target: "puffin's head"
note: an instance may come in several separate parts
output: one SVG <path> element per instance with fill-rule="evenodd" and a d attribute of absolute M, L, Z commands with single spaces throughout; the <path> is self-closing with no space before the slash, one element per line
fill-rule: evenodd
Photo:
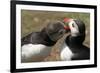
<path fill-rule="evenodd" d="M 78 19 L 72 19 L 66 18 L 65 17 L 64 22 L 67 23 L 70 29 L 71 35 L 74 36 L 78 36 L 85 35 L 85 26 L 84 22 Z"/>
<path fill-rule="evenodd" d="M 59 21 L 52 21 L 50 22 L 49 22 L 45 29 L 47 34 L 48 34 L 49 38 L 53 41 L 57 41 L 58 40 L 64 35 L 66 31 L 64 27 L 65 26 L 63 22 Z"/>

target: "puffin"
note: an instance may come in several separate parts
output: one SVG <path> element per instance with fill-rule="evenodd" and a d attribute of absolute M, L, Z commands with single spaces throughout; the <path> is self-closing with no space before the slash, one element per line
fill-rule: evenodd
<path fill-rule="evenodd" d="M 63 61 L 80 60 L 89 60 L 90 58 L 90 48 L 84 45 L 83 44 L 83 43 L 85 39 L 86 34 L 85 33 L 86 30 L 85 23 L 79 19 L 77 19 L 65 18 L 64 21 L 64 23 L 66 23 L 68 27 L 67 26 L 67 30 L 69 30 L 69 33 L 70 32 L 68 36 L 66 36 L 64 41 L 61 47 L 60 52 L 60 59 Z M 69 29 L 68 28 L 69 26 Z"/>
<path fill-rule="evenodd" d="M 52 48 L 56 43 L 66 32 L 65 27 L 66 27 L 63 22 L 59 21 L 52 21 L 48 23 L 47 26 L 45 26 L 42 30 L 37 32 L 33 32 L 29 34 L 21 39 L 21 62 L 38 62 L 43 61 L 48 55 L 49 57 Z"/>

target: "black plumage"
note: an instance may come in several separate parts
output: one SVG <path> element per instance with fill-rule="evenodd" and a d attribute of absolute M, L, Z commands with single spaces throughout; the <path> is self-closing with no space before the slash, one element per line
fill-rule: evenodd
<path fill-rule="evenodd" d="M 48 46 L 53 46 L 57 41 L 58 40 L 63 36 L 65 32 L 64 25 L 61 21 L 53 21 L 49 23 L 47 23 L 49 24 L 40 31 L 38 32 L 33 32 L 30 34 L 26 36 L 21 39 L 21 45 L 32 43 L 30 44 L 42 44 Z"/>
<path fill-rule="evenodd" d="M 51 40 L 47 34 L 44 28 L 41 32 L 33 32 L 30 34 L 22 38 L 21 41 L 22 42 L 21 45 L 32 43 L 30 44 L 43 44 L 47 46 L 53 46 L 56 42 Z"/>
<path fill-rule="evenodd" d="M 61 55 L 60 53 L 61 59 L 62 60 L 86 60 L 90 59 L 90 48 L 84 45 L 83 43 L 85 39 L 86 36 L 85 31 L 86 30 L 85 23 L 83 21 L 76 19 L 69 19 L 68 22 L 69 22 L 68 25 L 70 29 L 70 34 L 66 37 L 63 45 L 64 45 L 61 49 Z"/>
<path fill-rule="evenodd" d="M 84 38 L 84 36 L 82 36 L 72 37 L 70 34 L 65 40 L 66 44 L 70 49 L 73 53 L 75 55 L 73 56 L 72 56 L 71 60 L 83 60 L 90 59 L 90 48 L 89 48 L 84 45 L 83 44 L 82 42 Z"/>

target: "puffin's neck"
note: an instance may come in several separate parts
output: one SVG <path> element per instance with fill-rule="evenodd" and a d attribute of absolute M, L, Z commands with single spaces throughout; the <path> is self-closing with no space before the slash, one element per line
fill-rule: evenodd
<path fill-rule="evenodd" d="M 66 39 L 65 41 L 67 44 L 68 45 L 71 47 L 74 47 L 82 45 L 85 38 L 85 35 L 80 36 L 82 35 L 78 36 L 73 36 L 69 35 Z"/>
<path fill-rule="evenodd" d="M 50 46 L 54 46 L 52 45 L 56 44 L 57 41 L 52 41 L 48 35 L 45 29 L 45 27 L 41 32 L 41 36 L 46 43 L 46 45 Z"/>

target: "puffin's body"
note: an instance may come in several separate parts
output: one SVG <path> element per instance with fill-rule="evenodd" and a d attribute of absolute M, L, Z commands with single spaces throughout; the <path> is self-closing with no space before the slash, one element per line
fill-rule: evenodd
<path fill-rule="evenodd" d="M 79 43 L 81 42 L 77 40 L 81 40 L 79 38 L 81 37 L 72 37 L 70 34 L 65 40 L 62 46 L 63 49 L 61 51 L 61 55 L 60 53 L 61 59 L 62 60 L 83 60 L 91 58 L 90 57 L 90 49 L 82 44 L 83 43 Z"/>
<path fill-rule="evenodd" d="M 27 36 L 23 38 L 22 39 L 22 61 L 38 61 L 42 60 L 50 54 L 52 46 L 56 43 L 52 41 L 51 41 L 47 35 L 42 33 L 43 32 L 34 32 L 32 33 Z"/>
<path fill-rule="evenodd" d="M 58 40 L 63 36 L 65 32 L 64 25 L 62 22 L 58 21 L 54 22 L 52 22 L 47 25 L 48 26 L 44 28 L 39 32 L 33 32 L 30 34 L 21 39 L 21 44 L 22 42 L 21 46 L 22 44 L 22 62 L 26 62 L 33 61 L 31 62 L 35 61 L 38 62 L 36 61 L 41 61 L 45 59 L 43 58 L 45 58 L 50 54 L 52 46 L 54 46 L 56 44 L 57 40 Z"/>
<path fill-rule="evenodd" d="M 65 38 L 65 42 L 64 40 L 62 47 L 61 45 L 61 49 L 60 56 L 61 60 L 65 61 L 70 60 L 85 60 L 90 59 L 90 49 L 84 45 L 83 44 L 83 43 L 85 39 L 85 25 L 82 21 L 78 20 L 70 20 L 68 26 L 69 24 L 70 32 L 71 30 L 70 35 L 69 35 Z"/>

